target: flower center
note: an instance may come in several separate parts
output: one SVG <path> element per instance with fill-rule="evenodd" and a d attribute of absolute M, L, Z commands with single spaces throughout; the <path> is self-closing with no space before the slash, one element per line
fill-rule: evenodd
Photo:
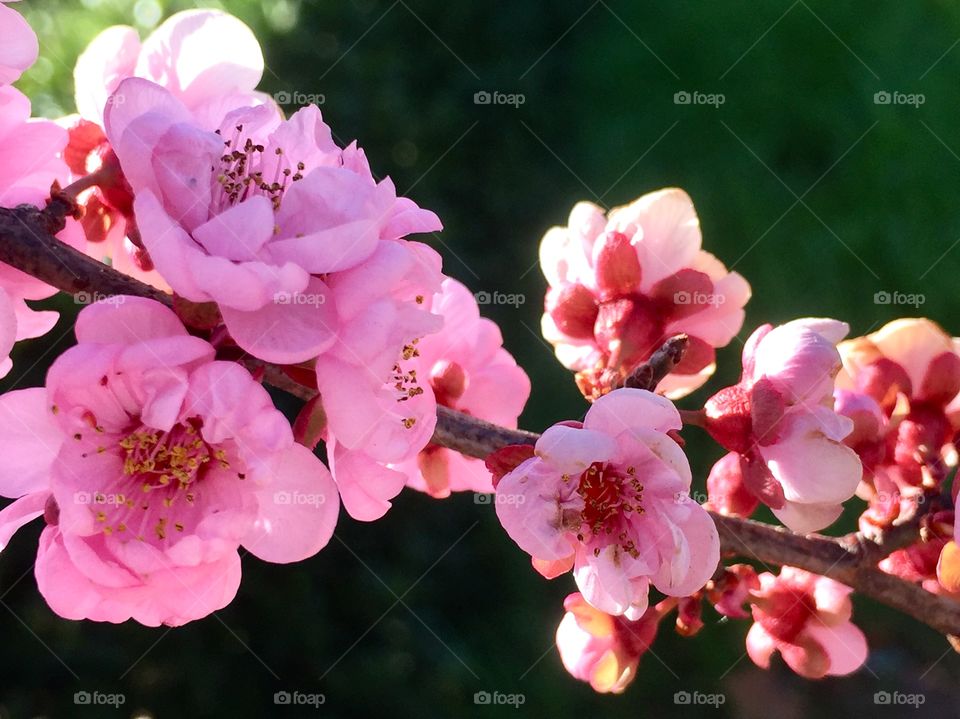
<path fill-rule="evenodd" d="M 118 440 L 116 445 L 123 462 L 122 473 L 109 479 L 87 501 L 94 505 L 95 517 L 105 535 L 118 535 L 137 539 L 164 542 L 171 531 L 179 533 L 185 531 L 185 524 L 192 524 L 200 519 L 200 511 L 196 504 L 199 484 L 211 468 L 230 469 L 231 465 L 225 448 L 211 446 L 200 435 L 201 419 L 191 418 L 167 431 L 158 430 L 142 424 Z M 245 474 L 238 472 L 238 478 L 243 479 Z"/>
<path fill-rule="evenodd" d="M 178 490 L 185 490 L 200 478 L 211 460 L 216 459 L 225 470 L 230 466 L 223 449 L 214 450 L 199 435 L 199 420 L 190 420 L 175 426 L 167 433 L 142 426 L 119 441 L 119 445 L 125 451 L 124 474 L 141 482 L 143 492 L 149 492 L 154 489 L 173 485 Z"/>
<path fill-rule="evenodd" d="M 403 347 L 400 358 L 392 369 L 388 384 L 392 386 L 396 394 L 396 402 L 406 402 L 424 393 L 424 389 L 420 386 L 416 369 L 407 365 L 421 355 L 417 349 L 418 339 L 414 339 Z M 401 420 L 405 428 L 410 429 L 416 424 L 416 417 L 405 417 Z"/>
<path fill-rule="evenodd" d="M 604 547 L 609 544 L 619 544 L 624 551 L 634 557 L 639 555 L 628 521 L 629 513 L 644 514 L 642 500 L 644 487 L 636 476 L 634 467 L 627 467 L 624 472 L 607 463 L 595 462 L 580 476 L 577 491 L 584 503 L 580 518 L 581 528 L 577 536 L 580 542 L 586 541 L 584 532 L 589 532 L 593 539 L 599 539 Z M 599 555 L 600 547 L 595 547 L 594 554 Z"/>
<path fill-rule="evenodd" d="M 289 184 L 303 179 L 304 162 L 297 162 L 295 171 L 285 159 L 283 151 L 279 146 L 273 152 L 275 158 L 272 176 L 268 181 L 270 158 L 266 155 L 264 145 L 256 143 L 249 137 L 242 139 L 243 125 L 236 125 L 236 133 L 232 139 L 224 141 L 225 152 L 220 159 L 221 165 L 215 179 L 220 188 L 219 202 L 215 203 L 220 211 L 258 194 L 267 197 L 271 202 L 275 211 L 279 209 L 283 195 Z"/>

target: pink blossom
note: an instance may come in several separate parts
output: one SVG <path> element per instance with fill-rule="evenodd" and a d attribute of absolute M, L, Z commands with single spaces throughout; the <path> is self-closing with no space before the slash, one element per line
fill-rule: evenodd
<path fill-rule="evenodd" d="M 403 467 L 409 468 L 430 440 L 436 423 L 436 398 L 420 366 L 419 344 L 424 336 L 439 330 L 444 320 L 430 311 L 434 296 L 441 288 L 440 256 L 426 245 L 410 241 L 391 240 L 379 242 L 373 255 L 355 267 L 329 275 L 330 306 L 337 312 L 330 324 L 341 328 L 334 344 L 316 359 L 316 379 L 327 424 L 326 438 L 331 470 L 340 490 L 345 509 L 356 519 L 369 521 L 381 517 L 408 480 Z"/>
<path fill-rule="evenodd" d="M 635 678 L 640 659 L 654 641 L 661 615 L 655 608 L 650 608 L 638 621 L 631 621 L 619 616 L 611 616 L 594 608 L 578 593 L 572 593 L 564 601 L 565 614 L 556 631 L 556 643 L 564 666 L 571 675 L 580 680 L 588 682 L 595 691 L 603 693 L 622 693 Z"/>
<path fill-rule="evenodd" d="M 71 131 L 66 157 L 75 179 L 118 161 L 102 130 L 106 105 L 121 82 L 128 77 L 142 77 L 161 85 L 180 100 L 204 129 L 216 129 L 225 114 L 237 106 L 275 104 L 268 96 L 255 91 L 264 67 L 261 49 L 251 30 L 237 18 L 217 10 L 189 10 L 172 15 L 142 43 L 135 28 L 117 25 L 101 32 L 79 57 L 74 70 L 76 104 L 79 114 L 60 121 Z M 155 269 L 140 240 L 133 214 L 133 196 L 121 174 L 111 180 L 103 181 L 79 198 L 86 211 L 84 225 L 89 243 L 86 250 L 89 255 L 162 290 L 169 291 L 170 286 Z"/>
<path fill-rule="evenodd" d="M 20 75 L 36 61 L 39 48 L 36 35 L 25 19 L 17 12 L 5 4 L 17 0 L 3 0 L 0 4 L 0 86 L 8 85 L 19 79 Z"/>
<path fill-rule="evenodd" d="M 35 567 L 38 587 L 52 609 L 64 618 L 119 622 L 132 618 L 146 625 L 179 625 L 220 609 L 232 600 L 240 580 L 239 546 L 267 562 L 293 562 L 312 556 L 330 540 L 338 513 L 337 493 L 327 469 L 308 449 L 294 443 L 289 424 L 273 406 L 267 393 L 239 364 L 214 360 L 214 350 L 207 342 L 189 335 L 172 312 L 153 301 L 128 296 L 84 308 L 76 323 L 77 345 L 63 354 L 50 369 L 45 387 L 10 392 L 0 396 L 0 441 L 6 461 L 0 471 L 0 495 L 18 499 L 0 512 L 0 547 L 25 523 L 43 514 L 46 522 Z"/>
<path fill-rule="evenodd" d="M 433 312 L 444 319 L 443 329 L 422 338 L 416 346 L 418 354 L 414 367 L 420 380 L 429 384 L 437 403 L 508 428 L 516 428 L 518 417 L 530 394 L 530 380 L 503 346 L 500 331 L 495 323 L 480 316 L 476 299 L 464 285 L 447 277 L 433 303 Z M 491 477 L 482 460 L 468 458 L 456 452 L 430 444 L 413 459 L 394 467 L 408 476 L 407 485 L 436 497 L 445 497 L 456 491 L 493 492 Z"/>
<path fill-rule="evenodd" d="M 218 10 L 196 9 L 176 13 L 160 25 L 142 42 L 133 26 L 115 26 L 108 28 L 95 37 L 79 57 L 74 69 L 75 100 L 78 111 L 83 118 L 102 126 L 106 104 L 122 81 L 129 77 L 141 77 L 163 86 L 189 109 L 206 129 L 215 129 L 224 115 L 235 107 L 273 102 L 266 95 L 253 91 L 261 78 L 264 66 L 261 49 L 252 31 L 238 18 Z"/>
<path fill-rule="evenodd" d="M 560 423 L 545 431 L 536 444 L 536 454 L 501 479 L 496 490 L 496 513 L 510 537 L 535 560 L 535 567 L 562 562 L 572 566 L 579 590 L 591 605 L 604 612 L 637 620 L 647 611 L 649 585 L 670 596 L 686 596 L 700 589 L 715 571 L 719 558 L 719 533 L 708 513 L 689 497 L 691 473 L 682 448 L 666 433 L 681 428 L 679 413 L 669 401 L 645 390 L 621 389 L 599 398 L 588 411 L 581 427 Z"/>
<path fill-rule="evenodd" d="M 875 333 L 841 343 L 839 347 L 844 366 L 837 378 L 838 406 L 856 422 L 856 430 L 848 442 L 860 455 L 865 468 L 864 481 L 858 493 L 871 503 L 861 518 L 861 529 L 871 533 L 914 514 L 926 488 L 936 487 L 945 480 L 951 467 L 957 465 L 953 436 L 960 427 L 960 354 L 956 341 L 932 321 L 925 319 L 901 319 L 887 324 Z"/>
<path fill-rule="evenodd" d="M 953 510 L 935 512 L 924 517 L 921 527 L 919 540 L 907 547 L 893 552 L 882 560 L 878 566 L 882 571 L 919 584 L 932 593 L 949 595 L 953 594 L 955 598 L 960 598 L 960 587 L 956 583 L 956 572 L 955 559 L 952 555 L 953 550 L 948 547 L 954 535 L 955 517 Z"/>
<path fill-rule="evenodd" d="M 51 121 L 30 119 L 31 107 L 28 98 L 13 87 L 0 87 L 0 207 L 14 207 L 21 204 L 42 205 L 49 194 L 52 182 L 66 178 L 67 169 L 59 155 L 67 141 L 66 132 Z M 8 265 L 0 263 L 0 376 L 6 375 L 13 366 L 8 356 L 14 342 L 46 334 L 57 323 L 58 312 L 32 310 L 24 301 L 45 299 L 56 293 L 54 288 Z M 75 247 L 83 243 L 79 225 L 71 220 L 59 238 Z M 0 4 L 0 12 L 12 12 Z"/>
<path fill-rule="evenodd" d="M 827 526 L 841 514 L 843 502 L 853 496 L 863 471 L 856 453 L 841 442 L 853 429 L 853 421 L 833 411 L 833 380 L 840 368 L 840 357 L 835 345 L 848 332 L 847 324 L 833 320 L 811 318 L 792 321 L 778 327 L 762 326 L 751 335 L 743 351 L 743 373 L 739 384 L 718 391 L 705 405 L 706 429 L 724 447 L 739 456 L 739 479 L 743 486 L 771 508 L 776 516 L 795 532 L 811 532 Z M 731 457 L 724 458 L 724 471 L 730 472 Z"/>
<path fill-rule="evenodd" d="M 540 265 L 549 283 L 542 323 L 543 336 L 553 344 L 559 361 L 578 373 L 578 384 L 588 397 L 601 394 L 609 376 L 623 378 L 673 334 L 688 333 L 691 345 L 680 365 L 660 384 L 660 391 L 674 399 L 685 395 L 702 385 L 714 371 L 714 348 L 724 346 L 740 331 L 744 318 L 743 307 L 751 295 L 749 285 L 738 273 L 728 273 L 724 265 L 712 255 L 702 250 L 699 221 L 689 196 L 680 189 L 666 189 L 645 195 L 626 206 L 611 210 L 606 216 L 601 208 L 585 201 L 575 205 L 566 227 L 551 227 L 540 244 Z"/>
<path fill-rule="evenodd" d="M 267 361 L 289 364 L 309 360 L 333 346 L 338 337 L 337 314 L 330 292 L 334 276 L 371 258 L 382 242 L 441 227 L 435 215 L 396 195 L 391 180 L 374 181 L 363 152 L 352 143 L 345 151 L 338 148 L 315 105 L 301 109 L 288 120 L 280 120 L 269 106 L 243 107 L 228 113 L 215 133 L 203 129 L 180 101 L 164 88 L 136 77 L 122 81 L 106 114 L 106 132 L 136 197 L 135 211 L 143 243 L 158 271 L 180 296 L 194 302 L 217 302 L 231 336 L 244 350 Z"/>
<path fill-rule="evenodd" d="M 768 572 L 760 575 L 760 589 L 752 593 L 754 623 L 747 635 L 746 644 L 748 655 L 760 667 L 768 669 L 773 652 L 779 651 L 787 665 L 799 675 L 812 679 L 850 674 L 864 664 L 868 651 L 865 636 L 851 621 L 852 607 L 849 597 L 851 589 L 833 580 L 791 567 L 783 567 L 778 577 Z"/>

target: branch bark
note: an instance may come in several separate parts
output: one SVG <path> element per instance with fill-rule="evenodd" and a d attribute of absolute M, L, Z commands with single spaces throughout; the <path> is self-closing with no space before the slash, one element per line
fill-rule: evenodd
<path fill-rule="evenodd" d="M 912 522 L 894 530 L 877 543 L 855 534 L 837 538 L 818 535 L 798 536 L 784 529 L 749 520 L 711 513 L 721 536 L 721 550 L 726 557 L 737 556 L 766 565 L 790 565 L 832 578 L 879 602 L 917 619 L 956 642 L 960 631 L 960 602 L 933 595 L 915 584 L 877 570 L 876 563 L 886 555 L 918 540 L 918 523 Z M 32 207 L 0 208 L 0 260 L 65 292 L 148 297 L 170 306 L 171 296 L 121 273 L 59 242 L 53 235 L 64 228 L 64 218 L 75 210 L 70 198 L 56 195 L 45 211 Z M 539 435 L 528 431 L 507 429 L 441 406 L 433 442 L 479 460 L 505 445 L 534 443 Z M 244 364 L 262 372 L 265 381 L 306 401 L 317 393 L 291 380 L 281 369 L 250 358 Z M 662 375 L 660 363 L 675 362 L 680 338 L 659 353 L 651 368 L 642 370 L 637 382 L 645 385 Z"/>

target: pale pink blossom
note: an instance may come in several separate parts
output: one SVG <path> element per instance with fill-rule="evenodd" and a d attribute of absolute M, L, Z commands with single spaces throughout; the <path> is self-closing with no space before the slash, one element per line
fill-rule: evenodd
<path fill-rule="evenodd" d="M 206 129 L 215 129 L 224 115 L 235 107 L 271 102 L 267 96 L 254 91 L 264 70 L 263 54 L 253 32 L 238 18 L 216 9 L 193 9 L 174 14 L 161 24 L 142 42 L 135 28 L 127 26 L 115 26 L 108 28 L 95 37 L 79 57 L 74 69 L 75 102 L 81 117 L 102 126 L 106 105 L 122 81 L 129 77 L 141 77 L 163 86 L 189 109 Z"/>
<path fill-rule="evenodd" d="M 142 240 L 156 268 L 178 295 L 194 302 L 217 302 L 231 336 L 244 350 L 269 362 L 294 363 L 309 360 L 333 346 L 340 331 L 330 286 L 336 274 L 367 261 L 384 241 L 393 241 L 408 234 L 441 229 L 436 216 L 404 198 L 398 198 L 390 179 L 375 182 L 362 151 L 353 144 L 341 151 L 315 105 L 301 109 L 288 120 L 280 120 L 269 106 L 243 107 L 228 113 L 215 133 L 200 127 L 180 101 L 161 86 L 133 77 L 120 84 L 106 113 L 106 133 L 136 196 L 135 211 Z"/>
<path fill-rule="evenodd" d="M 682 397 L 703 384 L 715 369 L 715 348 L 724 346 L 740 331 L 744 318 L 743 308 L 750 296 L 750 287 L 738 273 L 730 272 L 712 255 L 702 250 L 699 220 L 688 194 L 676 188 L 645 194 L 627 206 L 612 209 L 606 216 L 601 208 L 587 201 L 576 204 L 565 227 L 550 228 L 540 244 L 540 265 L 549 285 L 542 322 L 543 336 L 553 344 L 558 358 L 564 366 L 578 372 L 578 384 L 587 396 L 601 394 L 608 377 L 622 378 L 654 352 L 669 337 L 682 332 L 690 336 L 689 348 L 680 364 L 659 386 L 661 392 L 672 398 Z"/>
<path fill-rule="evenodd" d="M 579 590 L 591 605 L 604 612 L 637 620 L 647 611 L 649 585 L 670 596 L 687 596 L 700 589 L 715 571 L 719 558 L 719 533 L 708 513 L 689 497 L 691 475 L 687 459 L 677 442 L 666 433 L 681 428 L 680 416 L 669 400 L 644 390 L 620 388 L 598 399 L 587 412 L 582 427 L 564 423 L 552 426 L 536 441 L 536 454 L 499 480 L 496 492 L 496 514 L 510 537 L 542 567 L 561 562 L 572 568 Z"/>
<path fill-rule="evenodd" d="M 791 567 L 783 567 L 777 577 L 769 572 L 759 575 L 760 589 L 752 593 L 754 623 L 747 635 L 746 644 L 748 655 L 759 667 L 768 668 L 773 654 L 778 651 L 791 669 L 799 675 L 810 679 L 851 674 L 864 664 L 868 651 L 866 640 L 861 630 L 851 622 L 852 606 L 849 596 L 851 589 L 833 580 Z"/>
<path fill-rule="evenodd" d="M 337 312 L 330 323 L 340 329 L 335 343 L 315 360 L 316 378 L 326 422 L 326 440 L 331 469 L 346 509 L 353 518 L 368 521 L 381 517 L 391 507 L 390 500 L 401 491 L 407 480 L 407 473 L 397 468 L 410 465 L 431 439 L 436 422 L 436 399 L 429 383 L 419 370 L 419 344 L 424 336 L 439 330 L 444 320 L 430 311 L 434 296 L 441 289 L 441 257 L 429 247 L 412 241 L 391 240 L 379 242 L 372 256 L 355 267 L 329 275 L 330 306 Z"/>
<path fill-rule="evenodd" d="M 508 428 L 516 428 L 518 417 L 530 394 L 530 379 L 503 347 L 500 330 L 494 322 L 480 316 L 476 299 L 464 285 L 450 278 L 445 278 L 439 295 L 434 298 L 432 311 L 443 318 L 444 325 L 440 331 L 423 337 L 416 346 L 418 356 L 414 367 L 420 382 L 429 384 L 438 404 Z M 493 492 L 490 473 L 482 460 L 468 458 L 457 452 L 430 443 L 413 459 L 393 467 L 407 475 L 407 485 L 436 497 L 445 497 L 456 491 Z"/>
<path fill-rule="evenodd" d="M 3 0 L 0 4 L 0 86 L 8 85 L 16 81 L 26 69 L 33 65 L 37 58 L 39 49 L 37 37 L 33 30 L 27 22 L 21 15 L 6 4 L 17 0 Z"/>
<path fill-rule="evenodd" d="M 17 500 L 0 512 L 0 547 L 22 524 L 42 515 L 46 522 L 36 563 L 37 585 L 51 608 L 64 618 L 116 622 L 132 619 L 147 625 L 179 625 L 218 610 L 231 601 L 240 582 L 239 546 L 263 560 L 282 563 L 303 560 L 320 550 L 331 538 L 340 504 L 329 473 L 314 453 L 294 442 L 289 424 L 273 406 L 267 392 L 239 364 L 214 360 L 214 347 L 188 334 L 173 312 L 148 299 L 117 297 L 81 310 L 76 326 L 77 344 L 53 363 L 45 387 L 8 392 L 0 397 L 0 444 L 6 459 L 0 470 L 0 494 Z"/>
<path fill-rule="evenodd" d="M 844 367 L 837 378 L 838 404 L 858 425 L 849 443 L 862 458 L 865 470 L 863 482 L 857 494 L 871 503 L 861 517 L 861 529 L 867 532 L 881 530 L 898 520 L 905 520 L 915 512 L 926 488 L 939 486 L 958 461 L 953 439 L 960 426 L 960 354 L 957 341 L 930 319 L 897 319 L 869 335 L 844 342 L 839 345 Z"/>
<path fill-rule="evenodd" d="M 739 455 L 739 478 L 745 488 L 770 507 L 781 521 L 796 532 L 809 532 L 828 526 L 841 514 L 842 504 L 855 493 L 863 469 L 856 453 L 841 442 L 853 429 L 853 421 L 833 411 L 834 378 L 840 368 L 840 356 L 835 346 L 849 330 L 847 324 L 835 320 L 804 318 L 773 328 L 769 324 L 756 329 L 743 349 L 743 373 L 739 384 L 718 391 L 705 405 L 705 427 L 723 447 Z"/>
<path fill-rule="evenodd" d="M 31 108 L 28 98 L 13 87 L 0 87 L 0 207 L 15 207 L 21 204 L 43 205 L 55 180 L 63 180 L 67 175 L 67 169 L 60 155 L 67 141 L 67 133 L 53 122 L 30 118 Z M 54 288 L 8 265 L 0 263 L 0 376 L 6 375 L 13 366 L 8 356 L 14 342 L 46 334 L 56 324 L 59 314 L 53 311 L 34 311 L 24 301 L 46 299 L 57 292 Z M 67 228 L 60 233 L 59 238 L 75 247 L 82 245 L 82 234 L 77 223 L 69 219 Z M 1 4 L 0 11 L 6 10 Z"/>
<path fill-rule="evenodd" d="M 74 69 L 75 101 L 79 114 L 60 120 L 71 132 L 66 158 L 76 179 L 117 161 L 103 130 L 105 107 L 120 83 L 128 77 L 141 77 L 160 84 L 183 103 L 202 127 L 215 130 L 226 113 L 238 106 L 267 104 L 276 107 L 269 97 L 253 90 L 260 80 L 264 66 L 261 50 L 251 30 L 240 20 L 219 10 L 199 9 L 176 13 L 159 26 L 142 42 L 135 28 L 115 25 L 98 34 L 79 57 Z M 86 211 L 84 225 L 89 243 L 85 251 L 89 255 L 162 290 L 169 291 L 170 286 L 155 269 L 140 240 L 133 214 L 133 198 L 122 174 L 84 193 L 79 199 Z M 111 101 L 123 102 L 119 95 Z"/>
<path fill-rule="evenodd" d="M 556 643 L 564 666 L 571 675 L 582 681 L 588 682 L 595 691 L 602 693 L 622 693 L 636 677 L 640 659 L 654 641 L 661 615 L 655 608 L 650 608 L 638 621 L 631 621 L 621 616 L 612 616 L 594 608 L 578 593 L 572 593 L 564 601 L 565 614 L 556 631 Z"/>

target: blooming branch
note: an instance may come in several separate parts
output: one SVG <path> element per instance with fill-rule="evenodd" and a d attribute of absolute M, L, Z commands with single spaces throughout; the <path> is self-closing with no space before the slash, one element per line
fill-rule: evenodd
<path fill-rule="evenodd" d="M 802 535 L 755 521 L 710 513 L 719 531 L 722 557 L 738 556 L 767 565 L 784 565 L 796 567 L 836 580 L 881 603 L 913 617 L 948 637 L 956 648 L 960 632 L 960 603 L 928 592 L 919 585 L 881 571 L 876 565 L 890 554 L 917 541 L 923 517 L 944 505 L 948 500 L 929 502 L 922 512 L 871 539 L 858 532 L 837 538 L 814 534 Z M 57 240 L 54 235 L 63 229 L 66 218 L 77 210 L 71 198 L 55 191 L 45 210 L 26 205 L 11 209 L 0 208 L 0 260 L 62 291 L 73 294 L 124 295 L 148 298 L 172 307 L 173 297 L 101 263 Z M 433 443 L 479 460 L 506 446 L 534 444 L 540 435 L 527 431 L 508 429 L 440 405 Z M 651 388 L 678 364 L 687 339 L 675 336 L 643 362 L 622 383 L 627 386 Z M 280 367 L 249 358 L 244 361 L 253 369 L 262 371 L 263 380 L 306 401 L 312 399 L 317 392 L 290 379 Z"/>

